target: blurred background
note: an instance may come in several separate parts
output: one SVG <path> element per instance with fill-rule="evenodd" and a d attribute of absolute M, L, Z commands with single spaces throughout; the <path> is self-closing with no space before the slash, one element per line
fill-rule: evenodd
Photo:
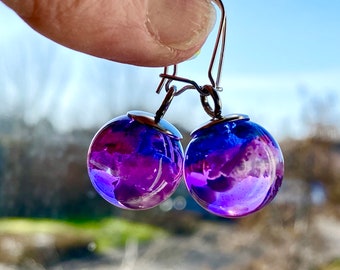
<path fill-rule="evenodd" d="M 260 212 L 239 220 L 227 220 L 213 216 L 201 209 L 189 196 L 183 184 L 167 202 L 154 209 L 140 213 L 119 210 L 110 205 L 95 193 L 87 176 L 86 157 L 88 146 L 95 132 L 107 121 L 132 109 L 156 112 L 164 97 L 164 93 L 155 94 L 162 68 L 146 68 L 120 64 L 92 57 L 61 46 L 36 33 L 13 12 L 0 2 L 0 261 L 0 269 L 232 269 L 306 269 L 329 270 L 340 269 L 340 2 L 336 0 L 320 1 L 267 0 L 249 1 L 225 1 L 228 18 L 227 44 L 222 80 L 224 90 L 221 94 L 224 114 L 235 113 L 248 114 L 252 120 L 263 126 L 279 141 L 285 157 L 285 178 L 278 196 L 272 203 Z M 190 141 L 190 132 L 209 119 L 202 108 L 197 93 L 188 91 L 175 99 L 164 118 L 180 129 L 184 136 L 183 147 Z M 178 75 L 195 80 L 200 84 L 208 83 L 207 70 L 216 34 L 216 28 L 197 57 L 179 65 Z"/>

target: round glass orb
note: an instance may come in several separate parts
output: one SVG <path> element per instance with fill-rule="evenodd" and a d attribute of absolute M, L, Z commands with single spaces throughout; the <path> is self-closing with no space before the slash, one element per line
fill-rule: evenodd
<path fill-rule="evenodd" d="M 203 208 L 212 213 L 223 217 L 232 218 L 242 217 L 259 210 L 269 203 L 275 197 L 282 182 L 284 171 L 283 155 L 278 144 L 266 130 L 258 124 L 251 122 L 247 116 L 241 115 L 235 115 L 217 120 L 213 120 L 208 124 L 191 133 L 193 138 L 187 148 L 185 156 L 184 169 L 185 182 L 190 193 L 193 197 Z"/>
<path fill-rule="evenodd" d="M 140 210 L 148 209 L 156 206 L 168 199 L 178 186 L 181 180 L 183 164 L 183 150 L 180 141 L 181 135 L 177 129 L 165 120 L 161 119 L 159 123 L 155 123 L 152 114 L 137 111 L 133 111 L 126 115 L 115 118 L 103 126 L 97 133 L 93 139 L 89 147 L 87 163 L 89 176 L 96 191 L 105 199 L 112 204 L 123 209 Z"/>

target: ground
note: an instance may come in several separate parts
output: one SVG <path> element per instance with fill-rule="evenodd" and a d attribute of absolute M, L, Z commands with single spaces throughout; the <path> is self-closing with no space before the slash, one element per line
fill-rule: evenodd
<path fill-rule="evenodd" d="M 173 235 L 159 238 L 147 244 L 140 244 L 133 240 L 128 241 L 125 248 L 106 251 L 104 255 L 66 261 L 53 266 L 47 269 L 54 270 L 72 270 L 76 269 L 87 270 L 129 270 L 140 269 L 157 270 L 161 269 L 168 270 L 235 270 L 243 269 L 248 270 L 273 269 L 288 270 L 297 269 L 302 270 L 319 269 L 333 260 L 340 257 L 340 221 L 331 216 L 318 215 L 311 220 L 310 226 L 301 226 L 297 224 L 287 227 L 277 228 L 256 224 L 252 226 L 227 222 L 203 222 L 197 231 L 191 235 Z M 32 269 L 39 269 L 37 265 L 32 262 Z M 331 268 L 334 270 L 339 268 Z"/>

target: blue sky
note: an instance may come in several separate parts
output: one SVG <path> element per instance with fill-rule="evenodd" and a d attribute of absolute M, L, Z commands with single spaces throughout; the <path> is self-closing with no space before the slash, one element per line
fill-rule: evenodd
<path fill-rule="evenodd" d="M 222 79 L 224 90 L 221 94 L 224 114 L 235 113 L 244 113 L 265 127 L 278 139 L 288 136 L 299 137 L 305 135 L 308 128 L 302 120 L 308 114 L 314 111 L 311 99 L 325 100 L 330 93 L 334 93 L 332 107 L 327 108 L 328 112 L 320 112 L 319 116 L 325 120 L 330 113 L 340 115 L 340 1 L 336 0 L 274 0 L 234 0 L 224 1 L 228 16 L 227 46 Z M 33 122 L 44 116 L 48 116 L 59 129 L 64 130 L 77 126 L 83 127 L 100 126 L 111 118 L 124 113 L 129 109 L 141 109 L 155 111 L 160 104 L 164 95 L 157 96 L 154 91 L 159 80 L 158 75 L 162 69 L 135 67 L 114 63 L 75 52 L 46 39 L 35 32 L 24 23 L 10 10 L 0 3 L 0 48 L 2 57 L 0 59 L 0 98 L 3 104 L 0 113 L 7 115 L 21 107 L 27 120 Z M 201 107 L 197 94 L 192 92 L 176 98 L 170 108 L 165 118 L 188 128 L 193 129 L 209 119 Z M 206 72 L 214 39 L 213 32 L 198 57 L 179 65 L 179 75 L 197 80 L 201 84 L 208 83 Z M 14 73 L 21 74 L 20 79 L 12 81 L 8 79 Z"/>
<path fill-rule="evenodd" d="M 229 45 L 234 46 L 232 51 L 229 56 L 232 63 L 237 62 L 237 59 L 245 59 L 237 65 L 233 65 L 233 70 L 240 72 L 256 72 L 256 70 L 269 73 L 287 71 L 291 72 L 308 71 L 313 71 L 322 69 L 339 68 L 340 52 L 339 54 L 340 42 L 340 19 L 339 15 L 340 9 L 340 2 L 336 0 L 330 0 L 326 1 L 318 0 L 305 1 L 283 0 L 269 1 L 271 0 L 247 1 L 242 0 L 238 1 L 226 1 L 227 10 L 230 4 L 229 13 L 230 28 L 229 39 Z M 239 56 L 240 52 L 244 57 Z"/>

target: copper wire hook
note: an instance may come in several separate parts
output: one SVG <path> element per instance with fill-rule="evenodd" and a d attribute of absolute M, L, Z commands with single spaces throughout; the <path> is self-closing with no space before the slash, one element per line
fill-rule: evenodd
<path fill-rule="evenodd" d="M 163 77 L 161 73 L 160 77 L 162 78 L 161 81 L 158 86 L 156 90 L 156 93 L 159 94 L 163 87 L 166 82 L 167 78 L 168 80 L 167 84 L 170 83 L 169 78 L 164 76 Z M 177 69 L 177 65 L 173 65 L 173 72 L 172 76 L 174 77 L 176 75 Z M 165 75 L 169 76 L 167 72 L 168 72 L 168 66 L 165 66 L 164 69 L 163 74 L 167 74 Z"/>
<path fill-rule="evenodd" d="M 189 89 L 196 89 L 199 93 L 201 98 L 201 102 L 204 109 L 209 115 L 216 119 L 221 118 L 221 103 L 217 91 L 221 91 L 224 90 L 220 86 L 220 80 L 224 56 L 227 23 L 225 9 L 222 0 L 212 0 L 219 8 L 221 12 L 221 17 L 218 32 L 208 70 L 208 75 L 211 85 L 199 86 L 195 81 L 182 77 L 176 76 L 177 70 L 177 64 L 173 65 L 173 74 L 168 73 L 169 66 L 164 67 L 164 72 L 160 74 L 161 80 L 156 90 L 156 93 L 160 93 L 165 84 L 165 89 L 167 94 L 161 106 L 156 114 L 155 120 L 156 124 L 163 117 L 169 106 L 174 96 L 179 95 Z M 212 75 L 218 52 L 219 49 L 219 58 L 217 68 L 216 81 Z M 172 81 L 178 81 L 188 84 L 177 90 L 176 86 L 171 86 Z M 211 107 L 208 101 L 208 95 L 214 100 L 214 108 Z"/>
<path fill-rule="evenodd" d="M 220 84 L 220 80 L 222 69 L 224 57 L 225 45 L 226 41 L 226 37 L 227 21 L 225 9 L 222 0 L 217 0 L 219 1 L 214 1 L 219 8 L 220 8 L 221 14 L 221 18 L 218 32 L 210 63 L 208 71 L 208 76 L 212 85 L 216 90 L 221 91 L 222 89 L 219 84 Z M 217 70 L 216 81 L 213 79 L 212 72 L 216 59 L 217 52 L 219 47 L 220 47 L 220 52 L 218 66 Z"/>
<path fill-rule="evenodd" d="M 221 17 L 218 32 L 208 70 L 208 77 L 213 88 L 218 91 L 222 91 L 222 87 L 220 87 L 220 80 L 222 69 L 224 57 L 224 53 L 226 40 L 226 33 L 227 23 L 226 14 L 222 0 L 212 0 L 219 8 L 221 12 Z M 168 74 L 168 67 L 164 67 L 164 72 L 159 76 L 162 78 L 160 83 L 157 88 L 156 93 L 160 93 L 161 90 L 166 82 L 167 80 L 167 86 L 166 91 L 168 91 L 170 87 L 170 83 L 175 80 L 175 81 L 186 82 L 189 84 L 178 90 L 178 92 L 183 92 L 188 89 L 194 89 L 198 90 L 202 95 L 203 93 L 202 89 L 192 80 L 181 77 L 176 76 L 177 70 L 177 66 L 176 63 L 173 67 L 173 74 Z M 217 69 L 216 80 L 214 79 L 213 75 L 212 75 L 218 52 L 219 48 L 220 51 Z"/>

